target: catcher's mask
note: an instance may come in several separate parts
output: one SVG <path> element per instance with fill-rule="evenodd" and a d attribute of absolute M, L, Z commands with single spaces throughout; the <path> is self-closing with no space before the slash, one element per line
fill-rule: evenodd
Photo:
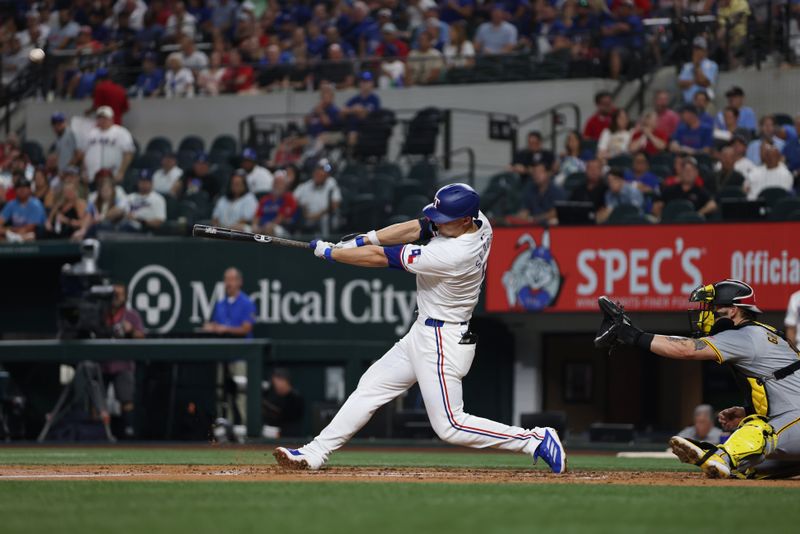
<path fill-rule="evenodd" d="M 701 337 L 711 333 L 716 321 L 716 311 L 718 307 L 737 307 L 755 314 L 763 313 L 756 305 L 753 287 L 741 281 L 732 279 L 727 279 L 717 283 L 701 286 L 695 289 L 689 297 L 689 301 L 698 304 L 695 308 L 689 309 L 690 328 L 693 336 Z"/>

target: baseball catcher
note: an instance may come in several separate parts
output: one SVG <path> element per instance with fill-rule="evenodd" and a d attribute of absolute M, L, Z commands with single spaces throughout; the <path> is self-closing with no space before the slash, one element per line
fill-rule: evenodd
<path fill-rule="evenodd" d="M 611 348 L 619 344 L 635 346 L 663 357 L 687 360 L 714 360 L 731 368 L 745 394 L 745 407 L 731 407 L 720 412 L 719 421 L 724 429 L 733 432 L 724 444 L 705 443 L 676 436 L 670 439 L 670 447 L 682 462 L 698 465 L 709 478 L 779 478 L 800 474 L 800 372 L 800 360 L 796 347 L 774 328 L 756 320 L 762 311 L 757 307 L 753 288 L 740 280 L 726 280 L 694 289 L 689 299 L 697 307 L 689 312 L 694 338 L 667 336 L 644 332 L 635 326 L 622 307 L 606 297 L 600 297 L 599 304 L 604 317 L 595 340 L 595 346 Z"/>

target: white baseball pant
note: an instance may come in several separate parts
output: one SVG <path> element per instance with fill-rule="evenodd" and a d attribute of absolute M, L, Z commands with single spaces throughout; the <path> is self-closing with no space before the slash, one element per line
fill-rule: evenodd
<path fill-rule="evenodd" d="M 408 333 L 366 371 L 355 390 L 346 401 L 328 426 L 311 442 L 302 449 L 327 461 L 330 453 L 340 448 L 359 430 L 366 424 L 376 410 L 409 389 L 415 382 L 419 383 L 428 416 L 434 430 L 439 438 L 449 443 L 476 448 L 489 447 L 532 454 L 545 435 L 543 429 L 536 428 L 530 431 L 522 428 L 503 424 L 465 413 L 462 396 L 462 379 L 469 371 L 475 354 L 476 344 L 459 344 L 469 326 L 450 323 L 427 327 L 423 318 L 418 318 Z"/>

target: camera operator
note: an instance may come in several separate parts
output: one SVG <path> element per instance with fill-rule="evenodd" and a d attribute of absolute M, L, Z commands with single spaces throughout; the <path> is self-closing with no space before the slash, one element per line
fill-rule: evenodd
<path fill-rule="evenodd" d="M 129 439 L 134 437 L 133 413 L 134 407 L 135 375 L 135 362 L 131 361 L 115 360 L 100 363 L 105 384 L 113 383 L 116 398 L 121 406 L 121 415 L 124 437 Z M 113 286 L 114 291 L 110 309 L 107 318 L 107 323 L 111 329 L 113 338 L 141 339 L 145 337 L 143 323 L 138 311 L 127 306 L 127 290 L 125 285 L 118 283 Z"/>

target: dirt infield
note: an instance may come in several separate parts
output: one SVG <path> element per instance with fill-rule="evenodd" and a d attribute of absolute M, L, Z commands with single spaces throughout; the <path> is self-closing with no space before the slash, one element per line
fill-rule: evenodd
<path fill-rule="evenodd" d="M 235 481 L 258 482 L 406 482 L 558 484 L 605 484 L 659 486 L 714 486 L 781 487 L 800 488 L 800 479 L 768 481 L 708 480 L 699 473 L 671 472 L 604 471 L 578 470 L 559 476 L 540 470 L 414 468 L 379 468 L 331 467 L 318 472 L 288 471 L 276 466 L 143 465 L 5 465 L 0 467 L 0 483 L 4 480 L 124 480 L 151 481 Z"/>

